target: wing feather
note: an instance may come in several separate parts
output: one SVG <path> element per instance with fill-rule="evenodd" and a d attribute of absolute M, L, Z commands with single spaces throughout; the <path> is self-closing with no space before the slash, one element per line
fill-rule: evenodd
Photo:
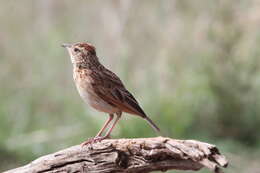
<path fill-rule="evenodd" d="M 120 109 L 125 112 L 138 115 L 142 117 L 146 117 L 145 113 L 139 105 L 137 101 L 133 96 L 124 86 L 121 80 L 112 72 L 108 70 L 104 70 L 102 74 L 102 81 L 105 82 L 98 87 L 95 87 L 95 91 L 102 99 L 108 103 L 112 103 L 112 104 Z"/>

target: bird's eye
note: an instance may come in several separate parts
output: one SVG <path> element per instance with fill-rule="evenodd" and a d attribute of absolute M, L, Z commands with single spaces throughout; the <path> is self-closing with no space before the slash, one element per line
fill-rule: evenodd
<path fill-rule="evenodd" d="M 74 52 L 79 52 L 80 50 L 78 48 L 74 48 Z"/>

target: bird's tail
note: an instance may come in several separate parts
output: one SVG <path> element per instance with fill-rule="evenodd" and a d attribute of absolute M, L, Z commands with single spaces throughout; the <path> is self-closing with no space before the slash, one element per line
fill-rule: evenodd
<path fill-rule="evenodd" d="M 143 118 L 146 120 L 147 120 L 147 121 L 152 128 L 160 135 L 161 135 L 161 133 L 159 127 L 147 116 Z"/>

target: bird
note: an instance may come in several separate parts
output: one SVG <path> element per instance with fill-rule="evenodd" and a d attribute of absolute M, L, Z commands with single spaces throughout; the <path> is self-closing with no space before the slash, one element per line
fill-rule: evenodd
<path fill-rule="evenodd" d="M 139 116 L 148 122 L 151 127 L 157 132 L 160 133 L 160 129 L 145 113 L 135 98 L 125 87 L 123 83 L 119 77 L 114 73 L 101 64 L 98 57 L 96 53 L 96 48 L 91 44 L 87 42 L 80 42 L 76 43 L 68 44 L 69 43 L 62 44 L 62 47 L 66 48 L 69 54 L 73 68 L 73 76 L 76 87 L 82 99 L 91 107 L 97 110 L 97 111 L 107 113 L 109 116 L 107 120 L 103 126 L 94 138 L 91 138 L 82 143 L 82 146 L 92 143 L 99 142 L 110 137 L 111 132 L 121 117 L 123 112 Z M 107 129 L 111 123 L 115 116 L 116 117 L 114 121 L 109 129 Z M 106 129 L 107 131 L 102 137 L 102 135 Z"/>

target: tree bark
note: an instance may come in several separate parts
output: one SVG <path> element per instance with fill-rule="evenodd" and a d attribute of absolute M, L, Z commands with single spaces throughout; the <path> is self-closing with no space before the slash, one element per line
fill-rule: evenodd
<path fill-rule="evenodd" d="M 173 169 L 176 170 L 192 170 L 197 171 L 204 167 L 208 168 L 213 172 L 218 173 L 222 172 L 220 167 L 225 167 L 229 164 L 224 156 L 220 154 L 216 146 L 210 144 L 192 140 L 178 140 L 161 137 L 157 137 L 155 138 L 121 139 L 110 139 L 82 147 L 79 145 L 75 146 L 41 157 L 25 166 L 4 172 L 7 173 L 55 173 L 59 172 L 76 173 L 86 172 L 93 173 L 125 172 L 130 173 L 145 173 L 155 171 L 165 171 Z"/>

